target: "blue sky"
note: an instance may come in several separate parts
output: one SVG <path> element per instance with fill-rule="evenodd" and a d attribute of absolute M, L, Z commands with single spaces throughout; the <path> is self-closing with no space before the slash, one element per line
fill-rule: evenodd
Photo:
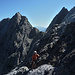
<path fill-rule="evenodd" d="M 5 18 L 9 18 L 7 17 L 11 18 L 14 14 L 15 16 L 15 13 L 20 12 L 22 15 L 27 17 L 32 26 L 41 26 L 45 27 L 49 26 L 50 23 L 56 14 L 59 13 L 60 10 L 64 7 L 68 9 L 69 10 L 75 6 L 75 0 L 0 0 L 0 21 Z"/>

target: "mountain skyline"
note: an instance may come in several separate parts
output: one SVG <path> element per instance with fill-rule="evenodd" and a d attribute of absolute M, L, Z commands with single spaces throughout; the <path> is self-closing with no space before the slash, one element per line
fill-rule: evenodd
<path fill-rule="evenodd" d="M 31 25 L 35 26 L 39 25 L 38 26 L 48 27 L 50 23 L 56 14 L 64 7 L 68 9 L 69 11 L 75 4 L 75 0 L 63 0 L 65 1 L 61 0 L 46 0 L 48 1 L 44 0 L 39 1 L 41 0 L 34 0 L 36 1 L 32 0 L 24 0 L 20 1 L 22 0 L 18 0 L 14 1 L 16 0 L 10 1 L 11 0 L 4 1 L 6 0 L 1 0 L 0 3 L 0 7 L 1 5 L 0 10 L 1 8 L 0 17 L 0 21 L 5 18 L 9 17 L 10 19 L 16 12 L 20 12 L 22 15 L 26 16 L 31 24 Z"/>

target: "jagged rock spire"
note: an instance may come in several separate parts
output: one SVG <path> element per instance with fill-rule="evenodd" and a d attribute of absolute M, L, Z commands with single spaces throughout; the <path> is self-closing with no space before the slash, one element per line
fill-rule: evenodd
<path fill-rule="evenodd" d="M 65 17 L 63 21 L 67 24 L 68 23 L 75 22 L 75 6 L 74 6 Z"/>
<path fill-rule="evenodd" d="M 21 15 L 18 11 L 15 15 L 16 17 L 20 17 Z"/>
<path fill-rule="evenodd" d="M 68 14 L 68 10 L 64 7 L 63 7 L 60 12 L 56 15 L 50 24 L 46 31 L 48 32 L 54 24 L 60 24 L 67 14 Z"/>

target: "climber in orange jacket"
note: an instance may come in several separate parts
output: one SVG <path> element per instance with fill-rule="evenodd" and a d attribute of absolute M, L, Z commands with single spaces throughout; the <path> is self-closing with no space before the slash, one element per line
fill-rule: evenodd
<path fill-rule="evenodd" d="M 32 63 L 33 61 L 32 65 L 32 69 L 35 68 L 36 68 L 37 59 L 39 58 L 39 54 L 37 54 L 37 51 L 34 51 L 34 53 L 32 57 Z"/>

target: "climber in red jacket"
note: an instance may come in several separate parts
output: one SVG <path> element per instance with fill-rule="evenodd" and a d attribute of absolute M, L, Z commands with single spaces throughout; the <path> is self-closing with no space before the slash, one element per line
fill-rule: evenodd
<path fill-rule="evenodd" d="M 39 54 L 37 54 L 37 51 L 34 51 L 34 53 L 32 57 L 32 63 L 33 61 L 32 65 L 32 69 L 35 68 L 36 68 L 36 64 L 38 57 L 39 59 Z"/>

